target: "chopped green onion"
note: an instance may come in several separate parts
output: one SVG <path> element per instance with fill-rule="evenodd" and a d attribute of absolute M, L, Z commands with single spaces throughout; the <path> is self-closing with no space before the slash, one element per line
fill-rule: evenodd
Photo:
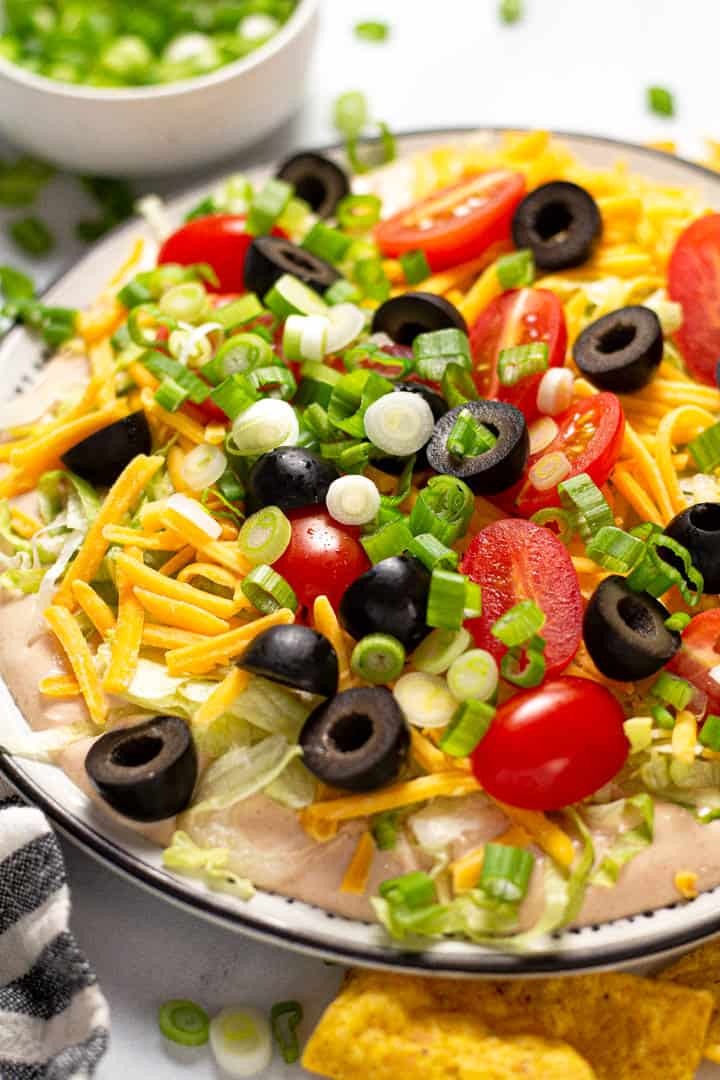
<path fill-rule="evenodd" d="M 556 525 L 558 537 L 563 544 L 569 544 L 575 532 L 575 516 L 570 511 L 555 507 L 547 507 L 536 512 L 529 520 L 534 523 L 541 526 Z"/>
<path fill-rule="evenodd" d="M 497 441 L 496 435 L 485 425 L 475 419 L 469 410 L 463 410 L 458 415 L 448 436 L 446 444 L 448 452 L 453 456 L 458 458 L 473 457 L 480 455 L 492 449 Z"/>
<path fill-rule="evenodd" d="M 208 1043 L 209 1033 L 209 1017 L 203 1008 L 190 1000 L 170 1000 L 161 1005 L 158 1018 L 160 1030 L 165 1038 L 174 1043 L 187 1046 L 200 1046 Z"/>
<path fill-rule="evenodd" d="M 202 491 L 217 482 L 224 473 L 227 465 L 227 459 L 219 446 L 206 443 L 200 443 L 184 456 L 181 468 L 183 478 L 191 490 Z"/>
<path fill-rule="evenodd" d="M 524 650 L 520 647 L 513 647 L 504 655 L 501 661 L 501 675 L 507 681 L 520 688 L 531 688 L 539 685 L 543 680 L 545 676 L 546 665 L 544 653 L 546 642 L 540 636 L 533 636 Z M 520 667 L 523 651 L 525 652 L 524 666 Z"/>
<path fill-rule="evenodd" d="M 225 503 L 234 506 L 239 503 L 244 499 L 246 493 L 242 483 L 229 466 L 223 475 L 218 481 L 216 485 L 216 489 Z"/>
<path fill-rule="evenodd" d="M 720 421 L 706 429 L 688 443 L 688 449 L 699 470 L 704 473 L 712 473 L 720 464 Z"/>
<path fill-rule="evenodd" d="M 433 729 L 446 727 L 455 711 L 457 703 L 450 693 L 445 680 L 437 676 L 417 671 L 411 671 L 401 676 L 394 685 L 393 693 L 409 724 L 415 727 Z"/>
<path fill-rule="evenodd" d="M 237 542 L 239 548 L 244 557 L 254 565 L 271 564 L 277 561 L 285 552 L 290 542 L 292 532 L 290 522 L 281 509 L 276 506 L 266 506 L 246 519 L 240 530 Z"/>
<path fill-rule="evenodd" d="M 254 390 L 241 375 L 231 375 L 211 391 L 210 398 L 231 420 L 235 420 L 245 412 L 257 399 L 257 395 Z"/>
<path fill-rule="evenodd" d="M 264 564 L 258 564 L 250 571 L 241 582 L 241 590 L 257 610 L 264 614 L 270 614 L 282 608 L 288 608 L 292 611 L 296 611 L 298 606 L 297 597 L 288 582 L 268 565 Z"/>
<path fill-rule="evenodd" d="M 285 210 L 293 193 L 293 186 L 276 178 L 270 178 L 260 191 L 256 192 L 251 201 L 247 212 L 246 228 L 249 234 L 256 236 L 269 233 L 277 220 Z"/>
<path fill-rule="evenodd" d="M 317 293 L 298 279 L 291 275 L 285 274 L 278 279 L 264 298 L 264 303 L 269 310 L 280 319 L 284 319 L 293 314 L 304 315 L 324 315 L 328 307 Z"/>
<path fill-rule="evenodd" d="M 416 453 L 427 443 L 433 432 L 435 420 L 429 405 L 421 395 L 405 391 L 401 391 L 394 393 L 385 393 L 370 404 L 364 415 L 364 428 L 366 436 L 374 445 L 387 454 L 403 458 Z"/>
<path fill-rule="evenodd" d="M 667 618 L 664 624 L 666 628 L 672 631 L 682 632 L 691 621 L 691 617 L 689 614 L 682 612 L 676 612 Z"/>
<path fill-rule="evenodd" d="M 245 324 L 260 316 L 264 309 L 257 296 L 252 292 L 247 294 L 231 302 L 213 309 L 213 320 L 219 322 L 224 330 L 228 333 L 233 332 L 237 327 Z"/>
<path fill-rule="evenodd" d="M 175 412 L 182 406 L 187 399 L 189 393 L 187 389 L 181 386 L 171 376 L 165 376 L 160 383 L 154 395 L 154 399 L 160 407 L 169 412 Z"/>
<path fill-rule="evenodd" d="M 720 752 L 720 716 L 713 714 L 709 714 L 705 719 L 703 723 L 698 736 L 698 740 L 702 745 L 715 752 Z"/>
<path fill-rule="evenodd" d="M 418 284 L 426 280 L 431 274 L 431 269 L 424 251 L 420 250 L 413 250 L 401 254 L 399 259 L 406 282 L 411 285 Z"/>
<path fill-rule="evenodd" d="M 270 1012 L 271 1028 L 273 1036 L 280 1050 L 284 1061 L 288 1064 L 293 1064 L 298 1061 L 300 1054 L 300 1048 L 297 1030 L 303 1019 L 303 1007 L 297 1000 L 279 1002 L 273 1005 Z"/>
<path fill-rule="evenodd" d="M 506 290 L 524 287 L 532 285 L 535 277 L 535 266 L 533 252 L 529 249 L 523 249 L 500 257 L 495 264 L 498 280 L 502 288 Z"/>
<path fill-rule="evenodd" d="M 599 565 L 613 573 L 628 574 L 640 561 L 644 557 L 646 549 L 642 540 L 614 526 L 604 526 L 587 542 L 586 549 L 587 556 Z"/>
<path fill-rule="evenodd" d="M 466 702 L 472 699 L 482 702 L 492 699 L 497 689 L 499 679 L 497 664 L 492 654 L 482 649 L 470 649 L 452 662 L 446 676 L 450 691 L 458 702 Z"/>
<path fill-rule="evenodd" d="M 485 844 L 483 864 L 479 885 L 488 895 L 496 899 L 517 903 L 525 897 L 534 865 L 534 856 L 525 848 L 495 843 Z"/>
<path fill-rule="evenodd" d="M 624 732 L 630 744 L 630 752 L 634 754 L 642 752 L 650 746 L 652 742 L 652 725 L 653 721 L 651 716 L 636 716 L 630 718 L 624 722 L 623 727 Z"/>
<path fill-rule="evenodd" d="M 360 475 L 347 475 L 338 478 L 331 483 L 326 496 L 326 507 L 331 517 L 342 524 L 355 526 L 368 524 L 375 519 L 380 508 L 381 498 L 376 485 L 370 478 Z"/>
<path fill-rule="evenodd" d="M 701 599 L 704 587 L 703 577 L 695 567 L 687 549 L 676 541 L 663 533 L 657 526 L 652 526 L 653 531 L 646 537 L 646 554 L 627 579 L 628 586 L 636 591 L 646 591 L 655 597 L 659 597 L 673 585 L 677 586 L 685 602 L 694 607 Z M 672 563 L 662 557 L 661 549 L 666 549 L 673 558 Z M 632 530 L 634 535 L 639 535 L 644 528 L 640 526 Z M 681 562 L 682 570 L 677 568 L 677 561 Z"/>
<path fill-rule="evenodd" d="M 246 373 L 244 378 L 250 387 L 272 398 L 277 398 L 287 401 L 293 398 L 296 392 L 297 386 L 293 375 L 289 368 L 277 364 L 255 368 Z"/>
<path fill-rule="evenodd" d="M 369 341 L 363 343 L 345 351 L 343 355 L 343 363 L 348 371 L 369 368 L 389 379 L 395 380 L 409 373 L 412 368 L 412 359 L 401 356 L 393 356 L 386 353 L 378 346 Z"/>
<path fill-rule="evenodd" d="M 183 321 L 191 323 L 199 323 L 208 315 L 210 308 L 209 299 L 204 286 L 200 281 L 182 283 L 172 287 L 161 296 L 158 303 L 158 308 L 161 314 L 178 321 Z"/>
<path fill-rule="evenodd" d="M 354 438 L 364 439 L 366 435 L 365 421 L 368 409 L 381 398 L 392 393 L 392 383 L 374 372 L 363 370 L 356 370 L 342 377 L 333 387 L 328 408 L 328 416 L 334 426 Z"/>
<path fill-rule="evenodd" d="M 352 231 L 368 231 L 379 221 L 382 207 L 382 201 L 378 196 L 371 194 L 363 195 L 348 195 L 341 199 L 336 209 L 336 215 L 338 222 L 342 228 Z"/>
<path fill-rule="evenodd" d="M 421 378 L 437 382 L 441 381 L 448 364 L 456 364 L 469 370 L 472 365 L 472 359 L 468 334 L 456 328 L 447 328 L 417 335 L 413 342 L 416 371 Z"/>
<path fill-rule="evenodd" d="M 322 363 L 307 362 L 303 365 L 300 372 L 301 377 L 294 403 L 300 406 L 307 406 L 317 403 L 325 409 L 329 404 L 333 387 L 338 383 L 342 376 L 339 372 Z"/>
<path fill-rule="evenodd" d="M 16 246 L 28 254 L 36 257 L 44 255 L 51 251 L 55 245 L 55 239 L 45 222 L 36 216 L 29 216 L 12 222 L 9 226 L 8 230 L 10 237 Z"/>
<path fill-rule="evenodd" d="M 375 815 L 370 821 L 370 829 L 377 849 L 381 851 L 395 850 L 397 844 L 398 824 L 398 811 L 387 811 Z"/>
<path fill-rule="evenodd" d="M 32 279 L 26 274 L 9 266 L 0 266 L 0 292 L 5 302 L 12 303 L 22 300 L 32 300 L 35 294 L 35 285 Z"/>
<path fill-rule="evenodd" d="M 338 132 L 347 139 L 357 138 L 362 132 L 369 120 L 369 112 L 367 100 L 364 94 L 359 91 L 349 91 L 340 95 L 336 100 L 333 107 L 333 123 Z"/>
<path fill-rule="evenodd" d="M 357 285 L 345 279 L 339 279 L 330 286 L 324 293 L 324 299 L 328 305 L 334 306 L 348 302 L 356 302 L 362 298 L 361 292 Z"/>
<path fill-rule="evenodd" d="M 472 636 L 464 627 L 457 631 L 438 629 L 433 630 L 416 649 L 412 656 L 413 666 L 419 671 L 429 674 L 440 675 L 447 671 L 453 662 L 466 651 L 472 642 Z"/>
<path fill-rule="evenodd" d="M 166 376 L 170 377 L 180 386 L 187 390 L 190 401 L 196 404 L 202 404 L 210 394 L 211 389 L 206 383 L 187 368 L 176 359 L 156 350 L 150 350 L 142 356 L 142 363 L 152 374 L 161 379 Z"/>
<path fill-rule="evenodd" d="M 522 19 L 524 12 L 524 0 L 500 0 L 498 11 L 499 17 L 501 21 L 507 24 L 512 24 Z"/>
<path fill-rule="evenodd" d="M 459 630 L 466 617 L 475 617 L 481 614 L 480 587 L 463 576 L 455 572 L 436 568 L 432 573 L 427 603 L 426 621 L 429 626 L 453 630 Z"/>
<path fill-rule="evenodd" d="M 379 887 L 380 896 L 393 904 L 400 904 L 412 910 L 424 907 L 435 899 L 435 883 L 430 875 L 421 871 L 413 871 L 401 876 L 383 881 Z"/>
<path fill-rule="evenodd" d="M 656 705 L 651 708 L 651 715 L 656 726 L 663 730 L 673 730 L 676 721 L 675 716 L 664 706 L 660 705 Z"/>
<path fill-rule="evenodd" d="M 586 542 L 604 526 L 614 526 L 614 519 L 611 508 L 600 490 L 586 473 L 581 473 L 560 482 L 557 486 L 560 499 L 563 507 L 575 515 L 578 528 L 582 537 Z"/>
<path fill-rule="evenodd" d="M 534 601 L 527 599 L 519 602 L 502 615 L 491 627 L 491 632 L 494 637 L 510 648 L 526 644 L 544 626 L 546 619 L 545 614 Z"/>
<path fill-rule="evenodd" d="M 184 220 L 186 223 L 199 218 L 210 216 L 219 212 L 219 208 L 216 199 L 212 196 L 207 196 L 192 208 L 185 216 Z"/>
<path fill-rule="evenodd" d="M 474 496 L 471 490 L 462 480 L 448 476 L 436 476 L 431 478 L 425 488 L 421 489 L 410 513 L 409 526 L 414 535 L 430 532 L 446 545 L 452 545 L 465 534 L 475 508 Z"/>
<path fill-rule="evenodd" d="M 215 356 L 199 370 L 204 380 L 217 385 L 230 376 L 250 370 L 259 366 L 269 365 L 273 357 L 272 346 L 255 332 L 241 332 L 230 337 L 218 350 Z"/>
<path fill-rule="evenodd" d="M 309 361 L 320 362 L 324 358 L 327 348 L 329 321 L 324 315 L 290 315 L 285 322 L 283 333 L 283 353 L 288 361 Z"/>
<path fill-rule="evenodd" d="M 386 275 L 382 259 L 377 256 L 360 260 L 354 265 L 353 275 L 354 279 L 368 298 L 381 302 L 389 297 L 391 290 L 391 284 Z"/>
<path fill-rule="evenodd" d="M 678 711 L 686 708 L 693 696 L 694 691 L 692 686 L 685 680 L 664 670 L 653 685 L 651 692 L 655 698 L 674 707 Z"/>
<path fill-rule="evenodd" d="M 548 368 L 549 361 L 548 354 L 548 347 L 546 342 L 533 342 L 528 344 L 514 346 L 500 350 L 498 358 L 498 375 L 501 386 L 514 386 L 524 378 L 545 372 Z"/>
<path fill-rule="evenodd" d="M 301 246 L 315 256 L 332 264 L 341 262 L 351 245 L 352 240 L 342 232 L 319 221 L 315 223 L 303 240 Z"/>
<path fill-rule="evenodd" d="M 361 537 L 360 542 L 371 562 L 375 564 L 387 558 L 405 553 L 412 538 L 412 534 L 404 517 L 398 520 L 388 522 L 375 532 L 367 536 Z"/>
<path fill-rule="evenodd" d="M 405 650 L 400 641 L 390 635 L 376 633 L 365 636 L 356 644 L 351 657 L 351 668 L 360 677 L 373 684 L 383 684 L 395 681 L 402 673 L 405 662 Z"/>
<path fill-rule="evenodd" d="M 439 742 L 439 748 L 451 757 L 462 758 L 471 754 L 481 742 L 488 730 L 496 709 L 484 702 L 472 700 L 466 700 L 458 707 Z"/>
<path fill-rule="evenodd" d="M 421 562 L 431 572 L 436 569 L 456 570 L 459 560 L 459 555 L 452 548 L 448 547 L 430 533 L 425 533 L 414 537 L 406 550 Z"/>
<path fill-rule="evenodd" d="M 235 419 L 231 434 L 231 450 L 239 456 L 253 456 L 265 453 L 284 445 L 295 445 L 299 435 L 299 422 L 296 412 L 289 403 L 273 398 L 262 398 L 251 405 Z"/>
<path fill-rule="evenodd" d="M 443 394 L 450 408 L 478 399 L 479 395 L 471 373 L 464 367 L 455 363 L 449 363 L 445 368 L 442 375 L 441 384 Z"/>
<path fill-rule="evenodd" d="M 232 1077 L 252 1077 L 264 1072 L 270 1064 L 272 1053 L 272 1038 L 270 1026 L 265 1016 L 257 1010 L 239 1006 L 224 1009 L 213 1018 L 210 1024 L 210 1044 L 213 1055 L 222 1075 Z"/>
<path fill-rule="evenodd" d="M 386 22 L 373 21 L 358 22 L 354 28 L 355 36 L 365 41 L 376 43 L 384 42 L 388 38 L 390 31 L 390 27 Z"/>
<path fill-rule="evenodd" d="M 118 292 L 117 297 L 118 301 L 124 306 L 129 309 L 150 302 L 154 299 L 152 291 L 137 276 L 129 282 Z"/>
<path fill-rule="evenodd" d="M 655 114 L 667 117 L 672 117 L 675 112 L 675 106 L 674 97 L 671 91 L 664 87 L 658 86 L 650 86 L 647 90 L 647 102 L 649 110 Z"/>

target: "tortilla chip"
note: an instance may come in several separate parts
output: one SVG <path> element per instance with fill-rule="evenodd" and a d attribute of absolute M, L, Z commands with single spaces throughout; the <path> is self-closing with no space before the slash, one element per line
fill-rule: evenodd
<path fill-rule="evenodd" d="M 705 1054 L 710 1060 L 720 1063 L 720 940 L 716 940 L 686 954 L 668 968 L 659 974 L 656 978 L 696 989 L 709 991 L 714 995 L 715 1007 L 707 1034 Z"/>
<path fill-rule="evenodd" d="M 559 1067 L 566 1071 L 553 1074 L 544 1058 L 532 1059 L 528 1077 L 595 1077 L 599 1080 L 692 1080 L 702 1055 L 713 1006 L 712 994 L 624 974 L 607 974 L 539 980 L 479 981 L 411 978 L 383 973 L 355 972 L 338 1000 L 330 1007 L 306 1050 L 305 1066 L 338 1080 L 444 1080 L 451 1076 L 460 1080 L 489 1080 L 514 1074 L 488 1071 L 480 1052 L 500 1050 L 508 1055 L 530 1049 L 526 1038 L 537 1036 L 537 1055 L 567 1053 L 560 1039 L 577 1052 Z M 462 1046 L 462 1068 L 454 1073 L 449 1065 Z M 482 1064 L 482 1071 L 468 1071 L 472 1061 Z M 474 1020 L 472 1028 L 456 1026 Z"/>
<path fill-rule="evenodd" d="M 303 1059 L 303 1067 L 333 1080 L 519 1080 L 596 1080 L 594 1071 L 571 1047 L 559 1040 L 533 1035 L 515 1034 L 504 1037 L 494 1036 L 478 1016 L 438 1008 L 421 980 L 403 979 L 389 983 L 386 976 L 368 974 L 349 981 L 335 1002 L 330 1005 L 306 1047 Z"/>

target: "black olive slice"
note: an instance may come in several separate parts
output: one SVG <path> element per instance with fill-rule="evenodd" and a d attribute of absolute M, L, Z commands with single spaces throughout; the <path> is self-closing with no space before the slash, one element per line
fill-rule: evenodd
<path fill-rule="evenodd" d="M 95 741 L 86 755 L 85 768 L 92 783 L 104 800 L 117 812 L 133 820 L 146 822 L 159 821 L 173 816 L 186 809 L 191 800 L 198 773 L 197 755 L 191 731 L 185 720 L 171 716 L 159 716 L 134 726 L 112 730 Z"/>
<path fill-rule="evenodd" d="M 247 250 L 244 265 L 244 283 L 247 290 L 254 292 L 261 298 L 265 296 L 279 278 L 286 274 L 292 275 L 321 294 L 341 277 L 340 273 L 330 264 L 307 251 L 283 237 L 267 236 L 259 236 L 254 239 Z"/>
<path fill-rule="evenodd" d="M 667 535 L 688 549 L 693 565 L 703 575 L 704 593 L 714 595 L 720 593 L 720 502 L 705 502 L 693 505 L 676 516 L 664 530 Z M 673 553 L 663 549 L 662 558 L 669 562 Z M 680 560 L 675 558 L 671 564 L 681 569 Z"/>
<path fill-rule="evenodd" d="M 573 350 L 574 359 L 580 371 L 591 381 L 601 389 L 618 393 L 626 393 L 640 389 L 650 381 L 663 356 L 663 337 L 661 325 L 655 312 L 645 306 L 633 305 L 609 313 L 586 327 L 576 340 Z"/>
<path fill-rule="evenodd" d="M 367 792 L 381 787 L 396 779 L 407 756 L 410 738 L 404 715 L 392 693 L 385 688 L 356 688 L 342 692 L 316 708 L 306 721 L 300 736 L 304 765 L 325 784 L 355 792 Z"/>
<path fill-rule="evenodd" d="M 329 487 L 340 474 L 334 465 L 308 450 L 300 447 L 284 447 L 265 453 L 256 463 L 251 470 L 248 482 L 249 504 L 254 510 L 269 505 L 276 505 L 285 511 L 324 503 Z"/>
<path fill-rule="evenodd" d="M 336 693 L 338 684 L 338 662 L 336 652 L 327 638 L 309 627 L 291 624 L 271 627 L 254 638 L 237 660 L 238 666 L 245 670 L 292 688 L 328 697 Z"/>
<path fill-rule="evenodd" d="M 317 153 L 311 152 L 304 152 L 295 155 L 285 161 L 277 172 L 277 177 L 293 185 L 297 197 L 307 202 L 315 213 L 323 219 L 334 215 L 338 202 L 350 193 L 349 179 L 343 169 L 333 161 Z"/>
<path fill-rule="evenodd" d="M 150 454 L 152 446 L 151 432 L 144 411 L 137 411 L 92 434 L 67 451 L 61 459 L 68 469 L 94 486 L 110 487 L 130 462 L 139 454 Z"/>
<path fill-rule="evenodd" d="M 523 412 L 508 403 L 492 401 L 476 401 L 457 406 L 445 414 L 437 424 L 427 447 L 427 457 L 430 467 L 438 473 L 455 476 L 465 481 L 475 493 L 486 495 L 497 494 L 514 485 L 523 475 L 529 455 L 529 436 Z M 474 419 L 489 429 L 496 437 L 496 443 L 491 449 L 479 455 L 460 458 L 451 454 L 447 447 L 448 438 L 458 417 L 464 411 L 469 411 Z"/>
<path fill-rule="evenodd" d="M 555 181 L 540 186 L 528 194 L 516 208 L 512 222 L 512 238 L 517 248 L 531 248 L 537 266 L 543 270 L 554 271 L 579 265 L 586 261 L 602 231 L 602 219 L 596 202 L 586 190 L 571 182 Z"/>
<path fill-rule="evenodd" d="M 676 653 L 681 643 L 680 635 L 663 625 L 670 614 L 660 602 L 648 594 L 633 592 L 623 577 L 612 575 L 603 580 L 589 601 L 583 620 L 583 637 L 589 653 L 600 672 L 607 677 L 622 681 L 633 681 L 645 678 L 660 670 Z"/>
<path fill-rule="evenodd" d="M 372 332 L 384 332 L 396 343 L 402 345 L 411 345 L 419 334 L 451 328 L 456 328 L 467 333 L 467 323 L 457 308 L 443 297 L 423 292 L 408 292 L 384 302 L 375 312 L 372 323 Z"/>
<path fill-rule="evenodd" d="M 429 406 L 436 422 L 448 411 L 448 404 L 442 396 L 423 384 L 411 381 L 400 381 L 393 384 L 393 391 L 398 392 L 402 391 L 414 393 L 422 396 Z M 400 476 L 408 459 L 390 456 L 375 459 L 371 462 L 374 467 L 391 475 Z M 415 456 L 414 471 L 419 472 L 428 469 L 426 450 L 423 446 Z"/>
<path fill-rule="evenodd" d="M 358 640 L 370 633 L 383 633 L 396 637 L 408 652 L 412 652 L 431 630 L 426 623 L 427 601 L 431 575 L 417 559 L 407 556 L 393 556 L 379 562 L 354 581 L 343 594 L 339 609 L 340 619 L 346 631 Z"/>

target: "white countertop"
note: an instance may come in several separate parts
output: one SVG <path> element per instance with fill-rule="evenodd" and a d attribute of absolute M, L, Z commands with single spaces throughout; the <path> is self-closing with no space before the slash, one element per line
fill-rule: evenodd
<path fill-rule="evenodd" d="M 329 111 L 334 96 L 347 89 L 366 90 L 376 115 L 396 130 L 478 124 L 541 127 L 606 134 L 641 141 L 674 137 L 688 155 L 701 156 L 703 136 L 720 137 L 720 119 L 714 87 L 720 8 L 715 0 L 602 0 L 526 0 L 527 19 L 511 28 L 498 24 L 495 0 L 326 0 L 322 34 L 302 112 L 283 130 L 252 153 L 230 164 L 235 167 L 333 139 Z M 186 1069 L 165 1056 L 155 1020 L 158 1004 L 171 996 L 200 1000 L 211 1012 L 233 1001 L 268 1006 L 278 999 L 302 998 L 310 1025 L 338 985 L 339 971 L 318 961 L 258 944 L 187 915 L 102 867 L 68 843 L 64 843 L 74 900 L 74 929 L 98 974 L 112 1010 L 113 1029 L 111 1049 L 98 1072 L 99 1080 L 114 1080 L 131 1074 L 167 1080 L 181 1074 L 201 1080 L 217 1076 L 208 1058 Z M 82 250 L 72 238 L 72 225 L 87 208 L 76 184 L 60 178 L 45 193 L 41 207 L 61 237 L 60 253 L 40 264 L 22 263 L 0 235 L 0 261 L 28 266 L 42 287 Z M 669 121 L 649 115 L 645 107 L 645 88 L 651 84 L 667 85 L 676 92 L 677 118 Z M 354 40 L 352 28 L 357 20 L 386 18 L 392 25 L 392 40 L 380 46 Z M 301 1076 L 300 1070 L 273 1061 L 271 1080 Z M 150 186 L 165 191 L 180 191 L 188 177 Z M 704 1067 L 702 1080 L 720 1077 L 720 1068 Z"/>

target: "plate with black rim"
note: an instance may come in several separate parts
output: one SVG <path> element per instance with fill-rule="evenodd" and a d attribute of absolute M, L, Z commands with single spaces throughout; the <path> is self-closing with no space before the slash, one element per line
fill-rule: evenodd
<path fill-rule="evenodd" d="M 261 890 L 247 903 L 225 894 L 209 892 L 199 882 L 172 874 L 163 868 L 160 849 L 135 834 L 93 805 L 65 774 L 51 765 L 0 756 L 0 771 L 27 800 L 39 806 L 59 829 L 104 864 L 165 899 L 225 927 L 275 944 L 340 962 L 454 976 L 556 974 L 639 964 L 691 945 L 720 932 L 720 887 L 706 892 L 690 903 L 676 904 L 609 922 L 563 932 L 524 954 L 499 952 L 460 941 L 444 941 L 422 951 L 406 951 L 390 944 L 379 926 L 331 914 L 317 907 Z M 720 176 L 698 165 L 631 143 L 576 134 L 558 133 L 581 161 L 597 168 L 609 167 L 621 157 L 632 171 L 661 182 L 695 189 L 707 206 L 720 208 Z M 48 303 L 83 307 L 92 302 L 100 282 L 106 281 L 125 260 L 132 242 L 139 235 L 152 239 L 148 226 L 135 221 L 112 232 L 52 287 L 45 298 Z M 0 349 L 6 400 L 29 387 L 43 365 L 40 346 L 19 328 L 5 338 Z M 400 155 L 428 148 L 441 141 L 494 140 L 502 133 L 498 130 L 464 131 L 446 130 L 406 134 L 398 139 Z M 5 684 L 0 679 L 0 738 L 27 730 L 28 725 Z M 176 222 L 212 185 L 206 184 L 171 201 L 167 210 Z M 257 181 L 273 171 L 271 166 L 252 170 L 250 178 Z"/>

